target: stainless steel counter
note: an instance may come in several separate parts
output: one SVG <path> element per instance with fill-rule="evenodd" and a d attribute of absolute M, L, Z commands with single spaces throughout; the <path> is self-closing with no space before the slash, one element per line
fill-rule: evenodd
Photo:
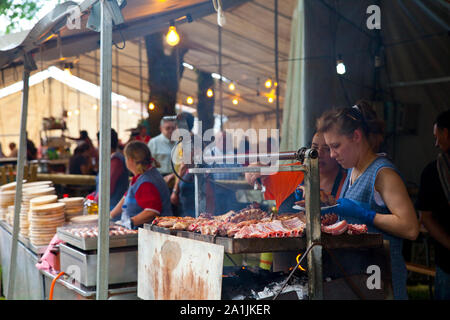
<path fill-rule="evenodd" d="M 69 278 L 63 276 L 58 279 L 55 284 L 53 295 L 53 300 L 96 300 L 96 287 L 86 287 Z M 131 283 L 130 284 L 110 285 L 108 291 L 108 300 L 137 300 L 137 283 Z M 44 291 L 44 299 L 48 300 L 52 281 L 57 276 L 45 271 L 40 272 L 44 279 L 43 283 Z"/>
<path fill-rule="evenodd" d="M 17 268 L 19 268 L 18 272 L 16 272 L 16 285 L 13 298 L 17 300 L 39 300 L 43 299 L 43 288 L 42 277 L 39 273 L 39 271 L 35 266 L 41 254 L 37 252 L 43 252 L 42 248 L 33 247 L 28 247 L 30 241 L 26 241 L 22 236 L 18 241 L 17 258 Z M 0 226 L 0 263 L 2 267 L 2 281 L 4 290 L 3 295 L 6 295 L 9 273 L 10 259 L 12 243 L 12 238 L 11 227 L 7 224 L 1 221 Z"/>

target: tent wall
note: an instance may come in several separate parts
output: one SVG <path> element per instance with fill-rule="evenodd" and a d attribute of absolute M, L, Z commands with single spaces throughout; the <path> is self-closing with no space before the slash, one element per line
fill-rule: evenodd
<path fill-rule="evenodd" d="M 417 81 L 450 76 L 450 39 L 445 29 L 427 14 L 413 1 L 402 1 L 408 13 L 400 6 L 399 1 L 383 1 L 381 8 L 384 15 L 382 22 L 383 40 L 385 47 L 386 60 L 390 83 Z M 390 147 L 394 150 L 392 154 L 404 177 L 407 181 L 418 184 L 420 179 L 420 174 L 427 163 L 436 158 L 437 149 L 434 145 L 434 139 L 432 131 L 435 118 L 441 112 L 450 109 L 450 81 L 432 84 L 408 86 L 396 86 L 392 87 L 393 98 L 397 101 L 398 107 L 397 113 L 401 113 L 401 105 L 407 105 L 411 107 L 405 110 L 407 115 L 411 120 L 417 131 L 412 133 L 399 132 L 392 138 L 388 140 Z M 438 1 L 422 1 L 438 18 L 449 23 L 450 19 L 450 10 L 443 10 L 443 4 Z M 414 21 L 409 19 L 414 16 Z"/>
<path fill-rule="evenodd" d="M 97 140 L 96 135 L 99 129 L 99 101 L 93 97 L 80 92 L 80 109 L 78 106 L 78 96 L 77 91 L 54 79 L 50 78 L 36 85 L 30 87 L 29 98 L 29 109 L 27 121 L 27 129 L 29 137 L 37 147 L 40 145 L 40 137 L 42 126 L 42 118 L 51 116 L 56 117 L 61 117 L 64 108 L 73 114 L 66 119 L 68 129 L 64 134 L 74 137 L 79 137 L 79 130 L 86 130 L 96 146 Z M 8 143 L 15 142 L 18 146 L 19 138 L 20 117 L 16 116 L 20 114 L 21 98 L 21 91 L 5 97 L 0 100 L 0 135 L 10 135 L 17 134 L 17 136 L 0 136 L 0 142 L 3 148 L 3 153 L 9 154 Z M 127 110 L 119 108 L 119 138 L 124 142 L 128 141 L 130 133 L 127 129 L 136 127 L 140 119 L 140 115 L 135 113 L 129 114 Z M 117 108 L 114 102 L 112 108 L 112 128 L 117 129 Z M 60 132 L 55 131 L 50 134 L 52 136 L 59 136 Z M 80 110 L 80 117 L 74 114 L 75 109 Z M 93 110 L 93 105 L 98 105 L 97 110 Z"/>

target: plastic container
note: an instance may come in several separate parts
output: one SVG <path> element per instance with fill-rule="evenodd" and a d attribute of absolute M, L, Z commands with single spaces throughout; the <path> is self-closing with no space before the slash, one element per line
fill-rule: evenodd
<path fill-rule="evenodd" d="M 94 201 L 94 197 L 92 196 L 88 196 L 87 199 L 84 204 L 84 213 L 89 215 L 93 215 L 98 214 L 98 204 Z"/>

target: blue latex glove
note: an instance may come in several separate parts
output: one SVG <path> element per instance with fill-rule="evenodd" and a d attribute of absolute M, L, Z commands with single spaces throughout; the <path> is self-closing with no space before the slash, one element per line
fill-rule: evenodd
<path fill-rule="evenodd" d="M 376 214 L 376 212 L 372 210 L 363 208 L 359 204 L 352 200 L 344 198 L 337 199 L 338 206 L 336 207 L 325 209 L 321 211 L 322 214 L 331 213 L 335 213 L 342 217 L 350 217 L 357 218 L 361 220 L 365 223 L 369 225 L 373 225 L 373 221 Z"/>
<path fill-rule="evenodd" d="M 303 194 L 303 192 L 301 188 L 299 187 L 303 185 L 301 184 L 299 184 L 295 190 L 295 196 L 296 202 L 299 201 L 303 200 L 304 199 Z"/>

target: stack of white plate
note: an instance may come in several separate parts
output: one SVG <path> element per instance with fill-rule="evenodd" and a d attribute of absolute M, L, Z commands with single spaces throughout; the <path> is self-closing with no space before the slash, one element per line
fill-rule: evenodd
<path fill-rule="evenodd" d="M 48 245 L 51 240 L 56 233 L 57 228 L 65 224 L 65 220 L 64 213 L 65 205 L 64 203 L 56 202 L 57 203 L 52 203 L 34 207 L 30 209 L 31 216 L 30 223 L 30 231 L 29 236 L 30 240 L 33 245 L 38 246 Z"/>
<path fill-rule="evenodd" d="M 55 187 L 47 187 L 47 185 L 40 185 L 42 186 L 37 186 L 23 189 L 22 201 L 21 214 L 21 220 L 24 227 L 20 229 L 23 236 L 28 237 L 29 233 L 30 225 L 30 201 L 35 198 L 50 195 L 55 195 Z M 28 228 L 26 231 L 25 228 L 28 224 Z"/>
<path fill-rule="evenodd" d="M 7 213 L 7 215 L 6 222 L 12 226 L 13 225 L 14 215 L 14 205 L 10 205 L 12 206 L 8 206 Z"/>
<path fill-rule="evenodd" d="M 37 197 L 30 200 L 29 201 L 29 207 L 31 211 L 34 207 L 38 207 L 46 204 L 55 203 L 57 202 L 57 195 L 46 195 L 44 196 Z M 29 215 L 29 209 L 24 216 L 23 220 L 22 218 L 23 216 L 21 212 L 21 223 L 20 225 L 21 229 L 21 233 L 26 237 L 30 236 L 29 235 L 30 226 Z"/>
<path fill-rule="evenodd" d="M 15 190 L 8 190 L 4 191 L 0 191 L 0 210 L 1 208 L 0 217 L 1 219 L 9 223 L 9 218 L 10 214 L 8 208 L 10 206 L 14 206 L 15 196 Z"/>
<path fill-rule="evenodd" d="M 58 201 L 66 204 L 65 211 L 65 217 L 66 221 L 70 221 L 71 219 L 72 218 L 78 216 L 83 215 L 84 203 L 84 198 L 82 197 L 74 197 L 70 198 L 66 198 L 60 199 Z"/>
<path fill-rule="evenodd" d="M 14 205 L 15 198 L 15 194 L 16 182 L 13 182 L 0 186 L 0 220 L 2 220 L 8 222 L 10 214 L 9 215 L 8 208 L 9 206 Z M 27 180 L 23 180 L 24 184 Z"/>

